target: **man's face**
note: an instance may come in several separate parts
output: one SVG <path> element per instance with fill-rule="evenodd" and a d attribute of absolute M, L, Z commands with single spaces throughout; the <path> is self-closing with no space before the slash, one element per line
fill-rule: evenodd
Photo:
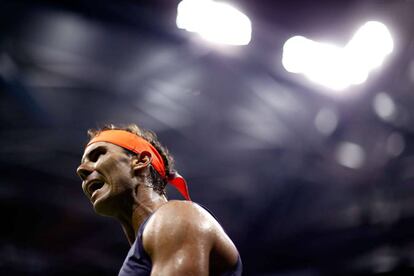
<path fill-rule="evenodd" d="M 124 149 L 114 144 L 103 142 L 97 142 L 90 145 L 85 149 L 80 166 L 77 168 L 77 173 L 82 180 L 82 188 L 85 194 L 90 200 L 96 212 L 102 215 L 111 216 L 116 216 L 121 207 L 131 195 L 134 189 L 134 182 L 133 171 L 131 165 L 131 157 L 126 153 Z"/>

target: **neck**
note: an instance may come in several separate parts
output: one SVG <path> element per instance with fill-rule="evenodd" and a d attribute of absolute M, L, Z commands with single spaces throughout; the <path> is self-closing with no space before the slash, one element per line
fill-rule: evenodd
<path fill-rule="evenodd" d="M 150 187 L 143 185 L 138 185 L 134 193 L 132 205 L 129 209 L 131 211 L 116 217 L 121 224 L 127 239 L 130 245 L 132 245 L 136 238 L 137 233 L 139 228 L 146 218 L 147 218 L 159 208 L 167 202 L 166 196 L 162 196 L 157 193 Z"/>

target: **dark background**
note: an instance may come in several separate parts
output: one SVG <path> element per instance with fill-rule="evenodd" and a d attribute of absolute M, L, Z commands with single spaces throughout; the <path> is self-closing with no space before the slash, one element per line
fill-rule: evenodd
<path fill-rule="evenodd" d="M 116 275 L 129 248 L 120 226 L 115 220 L 95 215 L 81 188 L 81 183 L 75 173 L 87 139 L 86 130 L 108 123 L 135 123 L 157 132 L 160 139 L 174 154 L 178 170 L 188 181 L 193 200 L 205 205 L 214 212 L 240 251 L 244 263 L 245 275 L 293 275 L 304 276 L 327 275 L 414 275 L 414 135 L 414 62 L 414 2 L 398 0 L 307 1 L 303 0 L 283 1 L 231 1 L 250 17 L 253 27 L 252 42 L 246 47 L 215 47 L 175 27 L 177 1 L 168 0 L 142 1 L 0 1 L 0 174 L 0 275 Z M 328 90 L 312 84 L 301 76 L 287 74 L 280 62 L 284 41 L 295 34 L 345 45 L 355 29 L 368 20 L 379 20 L 388 26 L 394 38 L 394 51 L 381 68 L 370 75 L 366 84 L 346 90 L 342 96 L 330 96 Z M 356 157 L 348 143 L 359 144 L 360 158 L 356 167 L 340 165 L 340 156 Z M 381 110 L 389 110 L 391 102 L 393 112 L 381 116 Z M 171 199 L 180 197 L 170 188 Z"/>

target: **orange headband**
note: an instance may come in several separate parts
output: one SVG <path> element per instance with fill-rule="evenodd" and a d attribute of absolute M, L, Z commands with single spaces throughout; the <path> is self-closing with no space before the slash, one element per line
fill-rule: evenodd
<path fill-rule="evenodd" d="M 124 130 L 104 130 L 92 139 L 87 145 L 88 146 L 94 143 L 99 142 L 106 142 L 114 144 L 138 154 L 144 151 L 150 152 L 152 158 L 151 164 L 164 180 L 166 176 L 165 165 L 162 157 L 154 146 L 144 139 L 134 134 Z M 188 188 L 185 180 L 177 172 L 173 176 L 169 176 L 167 180 L 171 184 L 188 200 L 190 200 Z"/>

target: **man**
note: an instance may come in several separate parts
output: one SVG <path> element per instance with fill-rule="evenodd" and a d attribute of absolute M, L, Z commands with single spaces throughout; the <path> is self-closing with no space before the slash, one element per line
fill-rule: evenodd
<path fill-rule="evenodd" d="M 131 125 L 122 129 L 111 125 L 99 130 L 90 130 L 88 133 L 91 139 L 86 147 L 77 173 L 82 180 L 82 189 L 91 202 L 96 213 L 116 218 L 120 222 L 131 247 L 119 273 L 121 276 L 142 275 L 241 275 L 242 265 L 237 249 L 220 225 L 206 209 L 190 201 L 187 186 L 183 178 L 175 172 L 172 158 L 166 149 L 158 141 L 156 135 L 135 125 Z M 165 189 L 167 183 L 174 185 L 188 201 L 167 200 Z"/>

